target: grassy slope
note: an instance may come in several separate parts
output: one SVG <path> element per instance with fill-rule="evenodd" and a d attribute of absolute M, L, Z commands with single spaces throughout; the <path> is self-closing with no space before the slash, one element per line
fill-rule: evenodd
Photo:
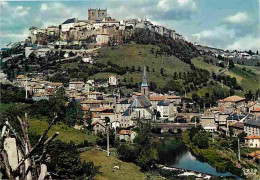
<path fill-rule="evenodd" d="M 212 85 L 205 87 L 203 87 L 197 91 L 196 92 L 200 97 L 206 96 L 204 95 L 207 93 L 209 93 L 211 96 L 213 93 L 213 89 L 221 89 L 222 87 L 222 85 L 220 84 L 215 84 L 217 85 Z M 226 95 L 228 93 L 229 89 L 227 86 L 223 86 L 223 89 Z M 187 97 L 191 98 L 193 93 L 195 92 L 190 92 L 188 94 L 187 92 Z"/>
<path fill-rule="evenodd" d="M 197 67 L 199 68 L 208 70 L 209 72 L 213 72 L 212 71 L 216 73 L 223 69 L 223 68 L 216 66 L 215 66 L 211 64 L 209 64 L 205 62 L 203 62 L 203 58 L 199 57 L 201 58 L 196 58 L 192 59 L 192 63 Z"/>
<path fill-rule="evenodd" d="M 87 141 L 95 143 L 96 137 L 97 136 L 92 135 L 88 135 L 80 131 L 73 128 L 71 128 L 65 125 L 53 125 L 49 132 L 48 131 L 48 136 L 50 136 L 54 134 L 55 132 L 59 132 L 59 137 L 58 135 L 57 139 L 60 139 L 65 142 L 68 142 L 72 141 L 77 144 L 85 142 L 83 141 L 85 140 L 89 140 Z M 30 131 L 32 132 L 40 135 L 48 126 L 48 122 L 47 122 L 43 120 L 33 119 L 29 119 L 30 127 Z"/>
<path fill-rule="evenodd" d="M 260 68 L 258 67 L 245 66 L 239 65 L 235 65 L 236 67 L 230 70 L 225 71 L 224 75 L 229 75 L 236 78 L 238 83 L 243 87 L 244 91 L 244 92 L 248 92 L 250 90 L 256 91 L 259 87 L 260 89 Z M 193 59 L 192 61 L 196 67 L 205 69 L 211 72 L 214 71 L 214 72 L 218 72 L 221 68 L 210 64 L 208 64 L 202 61 L 204 59 L 200 58 L 196 58 L 198 59 Z M 249 69 L 252 69 L 257 75 L 255 76 L 248 73 L 242 70 L 243 67 L 245 67 Z"/>
<path fill-rule="evenodd" d="M 242 68 L 238 67 L 236 67 L 224 73 L 226 74 L 237 78 L 237 80 L 244 89 L 244 92 L 248 92 L 249 90 L 256 91 L 258 89 L 260 89 L 260 74 L 255 75 L 255 76 L 248 73 L 242 70 Z M 233 75 L 235 76 L 232 76 Z"/>
<path fill-rule="evenodd" d="M 81 154 L 82 159 L 86 159 L 89 161 L 93 161 L 95 165 L 97 165 L 101 166 L 101 170 L 102 174 L 97 176 L 97 180 L 103 180 L 107 179 L 120 180 L 122 179 L 127 180 L 146 179 L 145 174 L 140 172 L 140 168 L 134 164 L 132 163 L 127 163 L 120 160 L 116 158 L 113 154 L 109 157 L 107 157 L 105 152 L 101 152 L 97 150 L 90 150 L 92 151 L 88 151 Z M 114 165 L 115 166 L 119 166 L 121 170 L 113 170 Z"/>
<path fill-rule="evenodd" d="M 15 105 L 14 103 L 10 103 L 8 104 L 4 103 L 0 103 L 0 113 L 2 113 Z"/>
<path fill-rule="evenodd" d="M 148 80 L 155 82 L 158 86 L 162 87 L 166 84 L 166 80 L 169 80 L 174 74 L 174 72 L 185 72 L 190 70 L 190 66 L 187 64 L 181 61 L 177 58 L 173 56 L 169 57 L 161 56 L 155 57 L 155 54 L 150 54 L 151 48 L 158 49 L 158 46 L 148 45 L 138 45 L 134 44 L 136 45 L 118 46 L 116 49 L 112 50 L 111 47 L 104 47 L 99 50 L 100 59 L 99 57 L 98 60 L 100 62 L 106 63 L 110 61 L 121 66 L 126 66 L 130 67 L 135 66 L 136 71 L 139 67 L 143 67 L 144 65 L 149 66 Z M 129 73 L 125 74 L 122 78 L 126 78 L 129 83 L 132 76 L 134 83 L 141 83 L 142 72 L 134 72 L 136 73 Z M 160 68 L 164 68 L 166 77 L 162 76 L 160 73 Z M 154 68 L 155 72 L 152 72 Z M 139 51 L 141 53 L 139 56 Z"/>

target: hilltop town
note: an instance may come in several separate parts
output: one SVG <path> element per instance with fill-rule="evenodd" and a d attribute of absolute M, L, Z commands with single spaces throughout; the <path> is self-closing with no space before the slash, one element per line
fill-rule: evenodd
<path fill-rule="evenodd" d="M 56 115 L 59 119 L 57 126 L 61 130 L 80 133 L 93 136 L 98 139 L 91 145 L 82 140 L 78 152 L 90 151 L 83 148 L 98 149 L 95 143 L 104 148 L 106 144 L 106 133 L 114 138 L 107 150 L 109 156 L 109 147 L 117 148 L 117 154 L 120 159 L 127 162 L 133 162 L 145 170 L 150 169 L 152 165 L 156 164 L 158 157 L 150 140 L 157 134 L 177 134 L 182 132 L 184 141 L 197 155 L 202 157 L 218 170 L 222 172 L 228 171 L 238 176 L 245 177 L 251 177 L 257 175 L 257 165 L 259 161 L 260 135 L 260 117 L 259 56 L 258 52 L 230 52 L 187 42 L 183 36 L 175 30 L 156 25 L 147 20 L 130 19 L 126 20 L 116 20 L 109 16 L 106 9 L 88 9 L 88 20 L 81 20 L 74 18 L 68 19 L 59 25 L 45 28 L 30 27 L 28 37 L 25 41 L 11 44 L 1 52 L 1 105 L 11 104 L 16 107 L 20 114 L 26 112 L 31 116 L 30 122 L 42 123 Z M 12 115 L 16 109 L 10 109 L 1 120 Z M 122 170 L 114 163 L 113 172 Z M 123 152 L 133 152 L 128 158 Z M 192 172 L 196 178 L 202 175 Z M 73 178 L 64 174 L 63 178 Z M 211 152 L 216 159 L 209 156 Z M 149 160 L 143 162 L 141 158 Z M 150 130 L 145 129 L 147 124 Z M 142 146 L 146 147 L 140 150 Z"/>

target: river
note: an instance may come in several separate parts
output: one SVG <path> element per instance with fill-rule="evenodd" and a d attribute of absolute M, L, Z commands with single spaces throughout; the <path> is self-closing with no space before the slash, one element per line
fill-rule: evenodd
<path fill-rule="evenodd" d="M 207 163 L 201 161 L 193 155 L 192 154 L 187 147 L 183 144 L 181 136 L 176 135 L 174 136 L 166 136 L 160 137 L 160 139 L 156 146 L 159 156 L 159 163 L 168 167 L 173 167 L 185 169 L 193 171 L 196 171 L 216 176 L 233 176 L 237 178 L 238 177 L 229 172 L 221 173 L 216 171 L 216 169 Z"/>

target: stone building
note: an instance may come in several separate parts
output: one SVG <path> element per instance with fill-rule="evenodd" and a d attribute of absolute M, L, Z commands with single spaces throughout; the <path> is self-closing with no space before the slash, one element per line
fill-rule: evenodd
<path fill-rule="evenodd" d="M 88 9 L 88 20 L 93 21 L 100 21 L 104 19 L 107 15 L 107 9 Z"/>

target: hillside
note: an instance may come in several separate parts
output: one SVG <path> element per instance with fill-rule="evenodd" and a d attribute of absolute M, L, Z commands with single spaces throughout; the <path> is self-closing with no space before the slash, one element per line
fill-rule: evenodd
<path fill-rule="evenodd" d="M 138 70 L 138 68 L 141 68 L 141 72 L 136 71 L 134 72 L 128 72 L 122 76 L 122 79 L 126 78 L 126 81 L 129 82 L 131 81 L 131 76 L 133 79 L 133 83 L 140 83 L 142 78 L 142 72 L 143 66 L 148 66 L 148 82 L 152 81 L 156 83 L 158 87 L 162 87 L 166 85 L 167 81 L 171 80 L 175 72 L 185 72 L 190 71 L 190 65 L 185 63 L 174 56 L 156 55 L 155 53 L 151 53 L 151 50 L 157 51 L 160 47 L 153 45 L 148 45 L 132 44 L 134 45 L 129 45 L 114 47 L 104 47 L 99 50 L 99 55 L 98 62 L 101 63 L 107 64 L 109 61 L 120 66 L 124 67 L 128 66 L 129 68 L 133 68 L 133 65 L 135 70 Z M 109 73 L 98 73 L 91 77 L 96 78 L 96 79 L 101 78 L 101 79 L 109 75 Z M 164 70 L 164 75 L 161 74 L 161 68 L 165 69 Z"/>
<path fill-rule="evenodd" d="M 260 67 L 258 66 L 249 66 L 239 65 L 235 64 L 235 67 L 224 72 L 224 75 L 235 77 L 239 85 L 243 87 L 243 92 L 246 93 L 250 90 L 251 90 L 254 92 L 258 89 L 260 89 Z M 202 57 L 198 58 L 196 58 L 192 59 L 193 64 L 197 67 L 200 68 L 205 69 L 211 72 L 213 72 L 212 71 L 216 73 L 222 70 L 223 70 L 223 68 L 204 62 Z"/>

